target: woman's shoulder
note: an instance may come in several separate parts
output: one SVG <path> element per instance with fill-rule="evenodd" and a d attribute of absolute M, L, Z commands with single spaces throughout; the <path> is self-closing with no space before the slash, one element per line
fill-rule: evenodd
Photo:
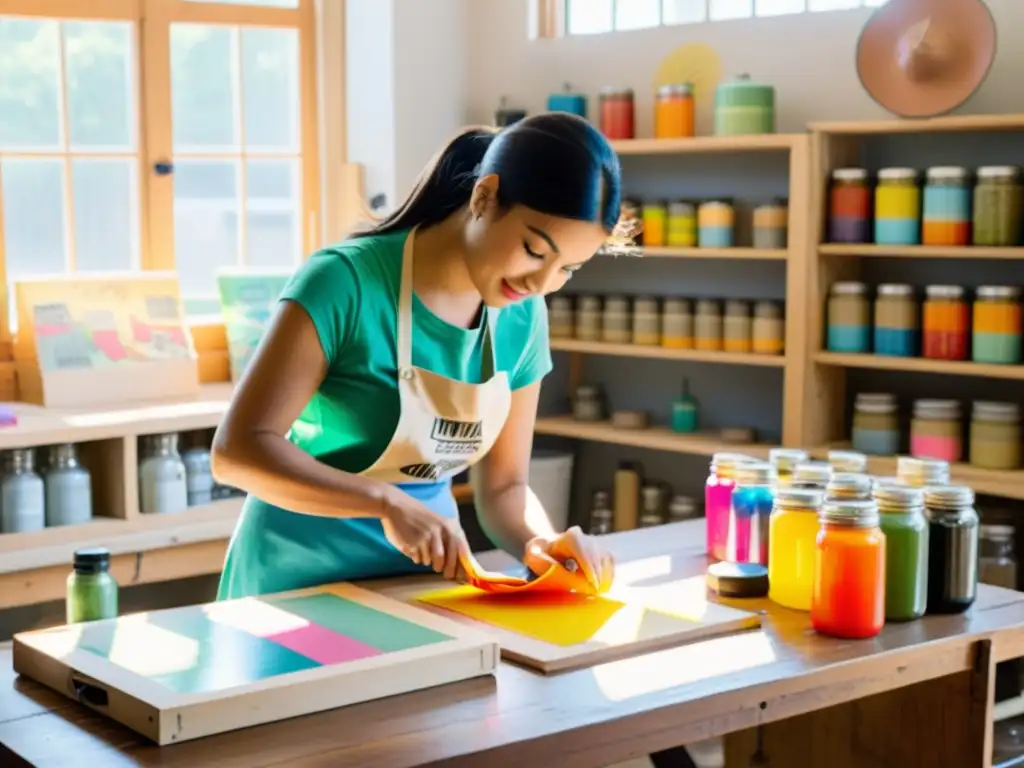
<path fill-rule="evenodd" d="M 351 238 L 323 247 L 311 256 L 309 260 L 331 260 L 343 262 L 358 267 L 382 263 L 392 265 L 401 262 L 402 250 L 407 233 L 402 231 L 378 235 L 372 234 Z"/>
<path fill-rule="evenodd" d="M 524 300 L 516 302 L 505 307 L 500 310 L 497 319 L 499 331 L 504 331 L 514 337 L 528 338 L 539 331 L 547 332 L 547 307 L 543 296 L 532 296 Z"/>

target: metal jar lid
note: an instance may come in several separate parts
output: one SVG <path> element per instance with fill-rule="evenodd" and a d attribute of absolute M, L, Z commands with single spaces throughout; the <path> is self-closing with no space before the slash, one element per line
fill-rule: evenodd
<path fill-rule="evenodd" d="M 580 296 L 578 299 L 578 309 L 582 311 L 600 311 L 602 304 L 601 298 L 597 296 Z"/>
<path fill-rule="evenodd" d="M 906 284 L 889 283 L 878 286 L 878 294 L 881 296 L 896 297 L 905 297 L 913 295 L 913 286 Z"/>
<path fill-rule="evenodd" d="M 980 286 L 977 290 L 977 297 L 985 299 L 1017 299 L 1020 295 L 1020 289 L 1014 286 Z"/>
<path fill-rule="evenodd" d="M 734 317 L 738 316 L 745 317 L 749 317 L 750 313 L 750 306 L 749 302 L 738 300 L 727 300 L 725 306 L 725 314 Z"/>
<path fill-rule="evenodd" d="M 913 409 L 913 413 L 916 418 L 947 419 L 956 419 L 960 417 L 961 413 L 960 403 L 955 400 L 923 399 L 914 401 Z"/>
<path fill-rule="evenodd" d="M 693 87 L 691 83 L 676 83 L 674 84 L 665 84 L 658 87 L 657 92 L 658 97 L 662 98 L 676 96 L 691 96 L 693 92 Z"/>
<path fill-rule="evenodd" d="M 876 484 L 871 495 L 879 508 L 880 512 L 887 513 L 910 513 L 924 509 L 924 489 L 896 483 Z"/>
<path fill-rule="evenodd" d="M 966 179 L 968 172 L 966 168 L 954 166 L 937 166 L 926 169 L 926 178 L 931 181 L 952 180 L 960 181 Z"/>
<path fill-rule="evenodd" d="M 860 168 L 841 168 L 832 170 L 832 179 L 839 181 L 866 181 L 868 177 L 868 173 L 866 169 Z"/>
<path fill-rule="evenodd" d="M 839 498 L 846 499 L 870 499 L 873 485 L 871 478 L 867 475 L 853 472 L 834 472 L 826 485 L 826 494 L 831 499 Z"/>
<path fill-rule="evenodd" d="M 879 524 L 879 513 L 877 504 L 872 500 L 829 500 L 824 503 L 819 518 L 822 522 L 835 525 L 863 528 L 874 527 Z"/>
<path fill-rule="evenodd" d="M 669 204 L 668 209 L 669 215 L 674 216 L 694 216 L 696 209 L 695 205 L 689 202 L 683 201 L 677 201 Z"/>
<path fill-rule="evenodd" d="M 907 180 L 916 179 L 918 174 L 916 170 L 912 168 L 898 167 L 880 169 L 877 177 L 881 180 Z"/>
<path fill-rule="evenodd" d="M 629 87 L 619 86 L 605 86 L 600 91 L 600 98 L 625 98 L 632 99 L 634 95 L 633 89 Z"/>
<path fill-rule="evenodd" d="M 805 488 L 781 488 L 776 491 L 773 505 L 773 509 L 816 511 L 820 510 L 824 501 L 824 495 L 820 490 Z"/>
<path fill-rule="evenodd" d="M 797 465 L 808 460 L 809 456 L 807 452 L 801 449 L 783 448 L 772 448 L 769 453 L 769 460 L 775 467 L 777 471 L 787 472 L 791 473 Z"/>
<path fill-rule="evenodd" d="M 711 469 L 714 474 L 721 474 L 728 477 L 732 477 L 737 467 L 746 463 L 755 462 L 755 459 L 747 455 L 736 453 L 726 452 L 714 453 L 712 457 Z"/>
<path fill-rule="evenodd" d="M 718 301 L 709 299 L 699 299 L 696 303 L 696 314 L 711 315 L 717 316 L 720 315 L 720 306 Z"/>
<path fill-rule="evenodd" d="M 918 485 L 943 485 L 949 483 L 950 473 L 949 463 L 943 460 L 936 459 L 902 456 L 897 458 L 897 475 L 900 480 Z"/>
<path fill-rule="evenodd" d="M 798 486 L 803 485 L 807 485 L 824 489 L 828 482 L 832 474 L 832 468 L 827 462 L 812 461 L 814 462 L 801 462 L 794 468 L 792 480 L 793 484 Z"/>
<path fill-rule="evenodd" d="M 752 461 L 738 465 L 735 471 L 737 485 L 768 485 L 774 480 L 775 474 L 771 464 L 761 461 Z"/>
<path fill-rule="evenodd" d="M 926 296 L 930 299 L 958 299 L 962 298 L 964 294 L 964 290 L 961 286 L 949 285 L 930 285 L 926 287 Z"/>
<path fill-rule="evenodd" d="M 982 166 L 977 169 L 977 176 L 981 179 L 990 179 L 1013 180 L 1019 175 L 1019 169 L 1014 166 Z"/>
<path fill-rule="evenodd" d="M 1020 420 L 1020 408 L 1014 403 L 1010 403 L 979 401 L 973 402 L 973 418 L 982 421 L 991 421 L 1007 423 L 1012 423 Z"/>
<path fill-rule="evenodd" d="M 959 510 L 972 506 L 975 499 L 974 490 L 966 486 L 938 485 L 936 486 L 929 486 L 924 489 L 924 502 L 927 508 L 936 510 L 951 511 Z"/>
<path fill-rule="evenodd" d="M 865 295 L 867 292 L 867 287 L 864 283 L 852 281 L 842 281 L 831 284 L 831 293 L 834 295 Z"/>
<path fill-rule="evenodd" d="M 861 473 L 866 470 L 868 461 L 867 456 L 862 452 L 847 450 L 829 450 L 827 457 L 828 463 L 834 472 L 857 473 Z"/>

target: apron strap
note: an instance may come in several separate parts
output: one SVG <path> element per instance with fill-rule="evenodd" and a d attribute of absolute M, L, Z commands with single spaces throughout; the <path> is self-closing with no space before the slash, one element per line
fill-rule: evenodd
<path fill-rule="evenodd" d="M 484 306 L 485 317 L 483 330 L 484 334 L 484 343 L 482 351 L 482 360 L 481 383 L 485 383 L 495 376 L 497 372 L 497 364 L 494 340 L 498 311 L 492 308 Z"/>

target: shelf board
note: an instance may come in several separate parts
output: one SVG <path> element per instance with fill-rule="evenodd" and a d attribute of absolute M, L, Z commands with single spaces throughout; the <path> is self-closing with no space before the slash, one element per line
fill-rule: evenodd
<path fill-rule="evenodd" d="M 1024 114 L 1006 114 L 1002 115 L 969 115 L 940 117 L 925 119 L 897 119 L 870 121 L 818 122 L 809 124 L 809 130 L 813 133 L 825 133 L 835 135 L 861 135 L 993 131 L 1024 131 Z"/>
<path fill-rule="evenodd" d="M 611 141 L 611 145 L 619 155 L 656 155 L 665 154 L 782 151 L 791 149 L 795 141 L 804 139 L 805 134 L 759 134 L 735 136 L 702 136 L 674 139 L 643 138 Z"/>
<path fill-rule="evenodd" d="M 951 466 L 951 483 L 972 487 L 976 494 L 988 495 L 1010 499 L 1024 500 L 1024 470 L 997 470 L 983 469 L 964 463 L 958 463 Z M 868 462 L 868 473 L 877 476 L 896 476 L 897 457 L 882 457 L 870 456 Z M 849 442 L 811 451 L 813 456 L 820 459 L 825 459 L 829 450 L 850 449 Z"/>
<path fill-rule="evenodd" d="M 601 255 L 630 258 L 665 258 L 688 259 L 724 259 L 747 260 L 786 260 L 788 256 L 788 249 L 763 249 L 748 247 L 715 248 L 687 247 L 658 247 L 630 247 L 626 253 L 606 252 L 601 252 Z"/>
<path fill-rule="evenodd" d="M 947 246 L 882 246 L 870 244 L 821 244 L 818 248 L 819 254 L 823 256 L 906 258 L 955 259 L 986 259 L 1009 260 L 1024 259 L 1024 247 Z"/>
<path fill-rule="evenodd" d="M 734 452 L 745 453 L 758 458 L 766 458 L 771 446 L 735 444 L 724 442 L 715 434 L 680 434 L 663 427 L 652 427 L 642 430 L 625 430 L 614 428 L 607 422 L 580 422 L 569 416 L 538 417 L 535 430 L 536 434 L 550 435 L 601 443 L 621 445 L 690 455 L 709 456 L 719 452 Z"/>
<path fill-rule="evenodd" d="M 785 358 L 780 355 L 765 355 L 749 353 L 735 353 L 681 349 L 674 349 L 657 346 L 647 346 L 631 344 L 619 344 L 603 342 L 594 342 L 563 338 L 551 338 L 550 343 L 550 350 L 584 354 L 655 359 L 769 367 L 785 367 Z"/>
<path fill-rule="evenodd" d="M 815 362 L 819 364 L 840 367 L 942 374 L 1013 380 L 1024 380 L 1024 365 L 1001 365 L 977 363 L 966 361 L 951 361 L 866 354 L 838 353 L 822 351 L 815 354 Z"/>

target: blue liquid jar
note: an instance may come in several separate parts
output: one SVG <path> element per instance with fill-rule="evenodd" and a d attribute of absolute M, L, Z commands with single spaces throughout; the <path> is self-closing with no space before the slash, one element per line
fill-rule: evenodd
<path fill-rule="evenodd" d="M 884 284 L 879 286 L 874 315 L 874 352 L 879 355 L 905 357 L 917 355 L 919 322 L 918 324 L 919 306 L 915 300 L 912 286 L 904 284 Z"/>
<path fill-rule="evenodd" d="M 827 310 L 827 333 L 826 346 L 829 351 L 843 353 L 867 353 L 870 348 L 870 304 L 865 283 L 856 282 L 837 282 L 832 285 Z"/>
<path fill-rule="evenodd" d="M 897 403 L 894 395 L 887 393 L 859 393 L 855 399 L 851 433 L 852 449 L 868 455 L 893 456 L 899 452 L 900 435 Z"/>
<path fill-rule="evenodd" d="M 736 470 L 736 485 L 732 491 L 726 545 L 726 560 L 735 563 L 754 563 L 762 565 L 768 565 L 769 521 L 774 502 L 775 471 L 769 462 L 750 462 L 738 466 Z"/>

